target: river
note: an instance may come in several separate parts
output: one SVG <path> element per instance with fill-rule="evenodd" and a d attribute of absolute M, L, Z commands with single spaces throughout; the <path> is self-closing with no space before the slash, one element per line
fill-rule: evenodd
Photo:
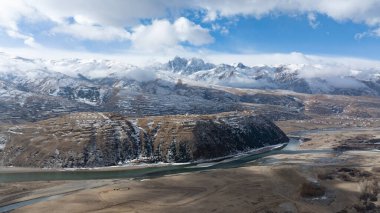
<path fill-rule="evenodd" d="M 284 149 L 277 149 L 259 154 L 255 154 L 255 152 L 248 154 L 237 155 L 223 160 L 213 161 L 205 163 L 195 163 L 161 166 L 149 166 L 142 168 L 132 169 L 129 167 L 113 169 L 90 169 L 66 170 L 62 171 L 49 169 L 44 170 L 21 172 L 13 172 L 0 169 L 0 183 L 31 181 L 42 181 L 65 180 L 79 180 L 102 179 L 109 179 L 128 178 L 143 179 L 163 176 L 165 175 L 200 171 L 212 169 L 221 169 L 239 167 L 263 157 L 271 155 L 282 154 L 292 154 L 307 153 L 328 152 L 331 150 L 300 150 L 298 149 L 300 142 L 298 139 L 291 139 L 287 145 L 282 147 Z M 304 135 L 309 133 L 326 132 L 340 130 L 344 129 L 348 131 L 353 130 L 362 130 L 358 128 L 343 129 L 345 128 L 328 128 L 330 129 L 316 130 L 308 130 L 291 133 L 291 135 L 298 136 Z"/>
<path fill-rule="evenodd" d="M 111 169 L 89 169 L 67 170 L 62 171 L 49 169 L 44 170 L 21 172 L 10 172 L 6 170 L 2 171 L 0 169 L 0 183 L 20 182 L 29 181 L 42 181 L 65 180 L 79 180 L 102 179 L 111 179 L 128 178 L 143 179 L 163 176 L 165 175 L 199 171 L 213 169 L 229 168 L 238 167 L 244 164 L 266 156 L 276 154 L 283 150 L 278 150 L 287 145 L 283 145 L 269 151 L 259 154 L 252 153 L 250 154 L 243 154 L 229 157 L 222 160 L 208 161 L 209 162 L 183 164 L 175 165 L 159 166 L 131 169 L 130 167 Z M 298 143 L 297 140 L 291 140 L 288 146 L 295 146 L 291 143 Z"/>

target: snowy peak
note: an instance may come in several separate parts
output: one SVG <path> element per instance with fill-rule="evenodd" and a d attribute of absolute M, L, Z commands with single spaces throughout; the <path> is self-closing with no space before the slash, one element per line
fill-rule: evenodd
<path fill-rule="evenodd" d="M 249 68 L 242 63 L 238 63 L 237 65 L 236 63 L 236 67 L 241 69 L 245 69 Z"/>
<path fill-rule="evenodd" d="M 215 67 L 215 65 L 210 63 L 205 63 L 202 59 L 196 58 L 187 59 L 176 56 L 174 59 L 169 61 L 166 65 L 166 69 L 175 73 L 187 74 L 191 74 L 198 71 L 211 69 Z"/>

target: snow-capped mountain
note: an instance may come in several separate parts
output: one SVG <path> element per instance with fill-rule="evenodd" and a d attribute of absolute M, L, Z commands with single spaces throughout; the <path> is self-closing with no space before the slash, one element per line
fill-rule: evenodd
<path fill-rule="evenodd" d="M 3 54 L 0 57 L 0 94 L 14 93 L 15 91 L 19 91 L 23 93 L 31 93 L 41 95 L 58 96 L 84 103 L 96 106 L 102 104 L 105 97 L 112 87 L 104 83 L 99 83 L 96 79 L 105 79 L 111 76 L 123 76 L 139 68 L 130 65 L 106 60 L 86 60 L 74 59 L 54 60 L 28 59 L 20 57 L 13 57 Z"/>
<path fill-rule="evenodd" d="M 53 60 L 29 59 L 18 57 L 11 57 L 2 53 L 0 57 L 0 85 L 6 85 L 27 92 L 56 95 L 69 93 L 74 98 L 81 97 L 90 90 L 94 93 L 104 94 L 104 87 L 114 87 L 119 84 L 112 85 L 106 84 L 107 80 L 114 79 L 113 83 L 128 80 L 143 82 L 160 79 L 175 83 L 180 79 L 189 84 L 197 82 L 199 86 L 219 85 L 239 88 L 272 89 L 290 90 L 303 93 L 324 94 L 367 95 L 376 96 L 380 95 L 380 70 L 350 70 L 350 68 L 315 65 L 295 64 L 271 66 L 262 65 L 250 67 L 239 63 L 234 65 L 222 64 L 217 65 L 205 62 L 197 57 L 189 59 L 177 57 L 167 63 L 144 67 L 136 67 L 123 62 L 107 60 L 87 60 L 75 59 Z M 68 87 L 78 89 L 74 95 L 70 93 Z"/>
<path fill-rule="evenodd" d="M 157 64 L 144 67 L 136 67 L 120 61 L 71 59 L 56 60 L 30 59 L 0 54 L 0 120 L 27 118 L 34 120 L 49 117 L 67 112 L 90 111 L 99 111 L 116 112 L 127 115 L 152 115 L 198 113 L 212 113 L 242 109 L 241 101 L 248 100 L 254 103 L 267 103 L 261 98 L 244 97 L 230 92 L 228 88 L 279 89 L 311 94 L 332 94 L 380 96 L 380 85 L 379 70 L 352 70 L 343 68 L 318 65 L 293 64 L 287 65 L 267 66 L 263 65 L 250 67 L 240 63 L 232 65 L 223 64 L 215 65 L 196 58 L 188 59 L 177 57 L 164 64 Z M 297 111 L 304 107 L 296 101 Z M 285 99 L 294 102 L 292 98 L 286 98 L 277 102 L 281 104 Z"/>
<path fill-rule="evenodd" d="M 334 72 L 333 68 L 324 66 L 316 65 L 293 64 L 273 66 L 259 66 L 249 67 L 240 63 L 236 65 L 221 64 L 209 69 L 204 69 L 187 75 L 188 78 L 197 81 L 205 82 L 206 84 L 226 86 L 240 88 L 265 89 L 276 89 L 289 90 L 302 93 L 317 94 L 361 95 L 380 96 L 379 84 L 380 80 L 379 76 L 380 70 L 364 70 L 360 71 L 347 69 L 343 72 Z"/>
<path fill-rule="evenodd" d="M 215 67 L 215 65 L 210 63 L 205 63 L 202 59 L 196 58 L 187 59 L 176 56 L 173 60 L 171 60 L 163 66 L 164 69 L 169 70 L 175 73 L 178 73 L 186 75 L 192 74 L 199 71 L 204 70 L 209 70 Z"/>

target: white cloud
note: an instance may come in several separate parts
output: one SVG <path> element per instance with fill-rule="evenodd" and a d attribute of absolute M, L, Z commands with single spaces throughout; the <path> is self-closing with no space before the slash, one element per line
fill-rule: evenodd
<path fill-rule="evenodd" d="M 213 10 L 209 10 L 203 20 L 205 22 L 210 22 L 214 21 L 218 18 L 218 14 L 217 12 Z"/>
<path fill-rule="evenodd" d="M 350 21 L 365 23 L 372 26 L 380 24 L 380 12 L 379 14 L 380 6 L 380 2 L 377 0 L 339 0 L 331 1 L 327 0 L 323 0 L 313 4 L 317 7 L 316 12 L 328 15 L 336 20 L 352 20 Z M 309 9 L 313 9 L 313 5 L 310 5 L 309 4 Z"/>
<path fill-rule="evenodd" d="M 147 68 L 148 69 L 140 68 L 135 68 L 137 69 L 132 69 L 127 71 L 124 75 L 128 78 L 138 81 L 140 81 L 142 82 L 155 80 L 157 78 L 157 74 L 155 70 Z"/>
<path fill-rule="evenodd" d="M 183 42 L 187 41 L 192 44 L 196 46 L 200 46 L 206 44 L 212 43 L 213 39 L 210 35 L 208 30 L 203 28 L 199 25 L 197 25 L 187 19 L 187 18 L 182 17 L 178 19 L 177 19 L 173 25 L 174 28 L 178 36 L 179 40 Z"/>
<path fill-rule="evenodd" d="M 156 51 L 167 48 L 176 46 L 177 42 L 177 36 L 175 35 L 175 31 L 170 22 L 166 20 L 154 20 L 151 25 L 145 26 L 147 25 L 141 25 L 133 29 L 133 32 L 131 37 L 132 43 L 134 48 L 138 50 L 147 50 Z"/>
<path fill-rule="evenodd" d="M 367 37 L 380 37 L 380 27 L 376 29 L 375 29 L 365 32 L 355 34 L 355 39 L 359 40 L 364 38 Z"/>
<path fill-rule="evenodd" d="M 118 41 L 127 40 L 130 38 L 130 33 L 122 28 L 118 28 L 110 26 L 104 26 L 84 24 L 74 23 L 76 24 L 65 24 L 54 27 L 51 31 L 53 34 L 58 33 L 66 34 L 74 37 L 79 39 L 99 41 L 109 41 L 120 40 Z"/>
<path fill-rule="evenodd" d="M 131 0 L 112 0 L 108 1 L 100 0 L 67 0 L 63 1 L 59 0 L 23 0 L 33 6 L 37 11 L 57 23 L 65 22 L 68 17 L 80 17 L 92 23 L 96 23 L 103 26 L 108 26 L 121 27 L 132 26 L 138 23 L 141 18 L 149 19 L 152 18 L 163 18 L 167 15 L 167 10 L 173 11 L 177 10 L 179 3 L 178 1 L 168 0 L 157 0 L 153 1 L 149 0 L 141 0 L 137 1 Z M 186 5 L 186 3 L 181 3 L 181 5 Z"/>
<path fill-rule="evenodd" d="M 13 38 L 21 39 L 25 42 L 23 43 L 28 46 L 34 48 L 38 48 L 42 46 L 36 42 L 33 37 L 26 35 L 23 34 L 13 30 L 9 29 L 10 30 L 6 30 L 7 35 Z"/>
<path fill-rule="evenodd" d="M 41 18 L 35 10 L 24 2 L 23 0 L 14 0 L 10 1 L 1 1 L 0 6 L 0 26 L 8 30 L 18 31 L 18 22 L 23 18 L 27 17 L 27 21 L 31 22 L 37 20 Z"/>
<path fill-rule="evenodd" d="M 213 24 L 212 23 L 211 28 L 213 31 L 218 31 L 222 34 L 225 35 L 229 34 L 229 30 L 226 26 L 222 26 L 218 24 Z"/>
<path fill-rule="evenodd" d="M 373 30 L 373 32 L 376 36 L 380 37 L 380 28 L 376 28 L 378 29 Z"/>
<path fill-rule="evenodd" d="M 190 21 L 186 18 L 180 17 L 173 23 L 171 23 L 167 20 L 154 20 L 151 25 L 141 25 L 133 29 L 131 38 L 134 49 L 138 50 L 151 52 L 160 51 L 167 49 L 176 49 L 180 48 L 179 44 L 182 42 L 187 42 L 195 46 L 199 46 L 211 43 L 213 39 L 208 30 L 203 28 L 199 25 L 197 25 Z"/>
<path fill-rule="evenodd" d="M 2 1 L 0 7 L 0 27 L 4 29 L 7 35 L 13 38 L 20 39 L 24 41 L 25 45 L 35 48 L 41 46 L 36 42 L 35 42 L 34 38 L 30 35 L 25 34 L 19 31 L 18 21 L 26 17 L 25 22 L 32 23 L 42 19 L 42 17 L 31 7 L 21 0 L 14 0 L 10 1 Z"/>
<path fill-rule="evenodd" d="M 349 20 L 356 22 L 363 22 L 371 26 L 380 24 L 380 2 L 377 0 L 321 0 L 317 1 L 313 0 L 268 0 L 264 1 L 258 0 L 236 0 L 232 1 L 228 0 L 210 0 L 206 1 L 198 1 L 198 3 L 201 7 L 206 9 L 210 15 L 211 19 L 219 16 L 228 17 L 239 15 L 248 16 L 253 16 L 259 18 L 269 14 L 277 13 L 284 14 L 302 14 L 315 13 L 324 14 L 338 21 Z"/>
<path fill-rule="evenodd" d="M 64 33 L 80 39 L 97 40 L 126 40 L 130 35 L 125 31 L 125 27 L 132 27 L 139 23 L 139 19 L 165 18 L 168 12 L 176 13 L 179 8 L 183 8 L 187 3 L 171 0 L 141 0 L 137 1 L 129 0 L 112 0 L 108 1 L 98 0 L 67 0 L 63 1 L 59 0 L 15 0 L 7 1 L 5 0 L 0 2 L 0 27 L 7 31 L 15 32 L 9 36 L 16 35 L 25 35 L 26 39 L 19 36 L 13 38 L 24 39 L 24 43 L 28 44 L 32 44 L 33 35 L 26 35 L 19 30 L 20 21 L 34 22 L 41 21 L 48 21 L 57 24 L 51 31 L 55 33 Z M 68 23 L 68 19 L 73 19 L 75 23 Z"/>
<path fill-rule="evenodd" d="M 320 24 L 317 20 L 317 16 L 313 13 L 309 13 L 307 16 L 309 23 L 310 26 L 314 29 L 316 29 L 319 25 Z"/>
<path fill-rule="evenodd" d="M 359 40 L 364 38 L 370 35 L 370 33 L 368 32 L 362 32 L 360 33 L 356 33 L 354 37 L 356 40 Z"/>
<path fill-rule="evenodd" d="M 24 44 L 30 47 L 35 48 L 39 48 L 42 46 L 38 43 L 37 43 L 33 37 L 26 37 L 28 38 L 24 39 Z"/>

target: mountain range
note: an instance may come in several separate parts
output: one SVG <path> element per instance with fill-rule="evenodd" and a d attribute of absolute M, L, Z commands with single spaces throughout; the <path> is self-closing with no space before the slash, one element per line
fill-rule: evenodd
<path fill-rule="evenodd" d="M 231 65 L 225 64 L 212 64 L 198 58 L 189 59 L 177 57 L 165 63 L 158 63 L 143 67 L 134 66 L 120 61 L 104 60 L 67 59 L 57 60 L 31 59 L 4 54 L 0 54 L 0 117 L 3 122 L 19 123 L 25 120 L 30 121 L 40 120 L 71 112 L 93 111 L 100 112 L 116 112 L 127 116 L 184 114 L 188 113 L 197 114 L 206 114 L 247 109 L 247 105 L 240 102 L 259 104 L 271 104 L 287 106 L 291 105 L 298 112 L 303 110 L 305 104 L 291 96 L 276 97 L 256 94 L 246 95 L 239 93 L 240 89 L 278 90 L 282 93 L 327 94 L 357 96 L 380 96 L 380 71 L 375 69 L 367 70 L 346 70 L 341 67 L 336 67 L 321 65 L 294 64 L 270 66 L 265 65 L 247 66 L 241 63 Z"/>

